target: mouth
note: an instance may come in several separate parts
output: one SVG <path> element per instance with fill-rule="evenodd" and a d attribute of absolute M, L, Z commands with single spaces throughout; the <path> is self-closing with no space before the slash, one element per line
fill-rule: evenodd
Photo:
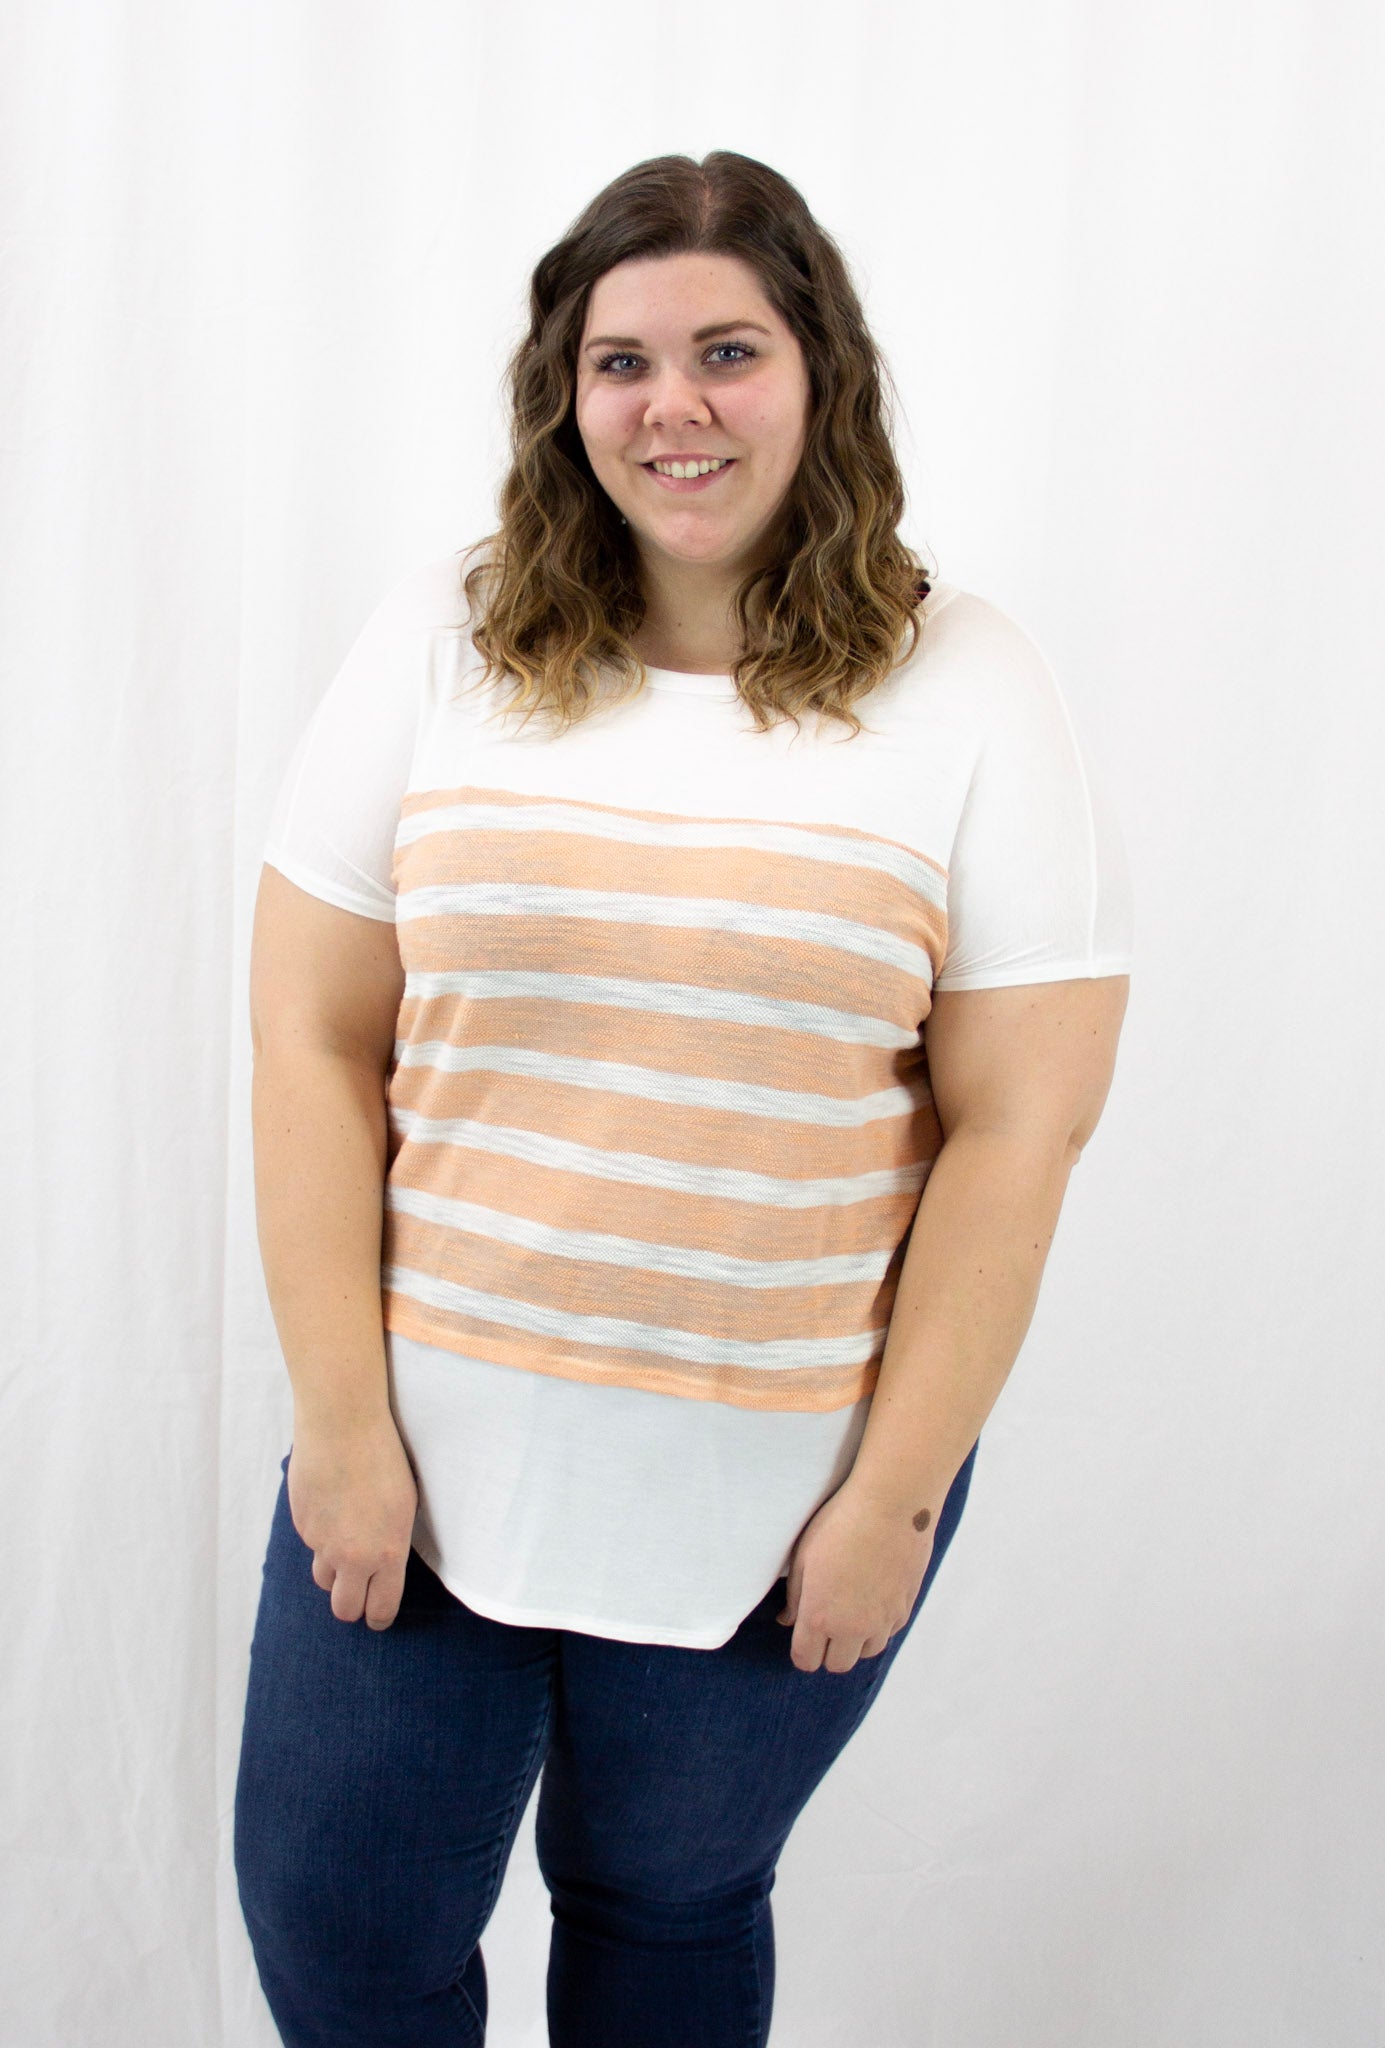
<path fill-rule="evenodd" d="M 660 488 L 676 493 L 687 493 L 705 490 L 713 486 L 735 466 L 735 458 L 693 457 L 681 461 L 652 461 L 639 465 Z"/>

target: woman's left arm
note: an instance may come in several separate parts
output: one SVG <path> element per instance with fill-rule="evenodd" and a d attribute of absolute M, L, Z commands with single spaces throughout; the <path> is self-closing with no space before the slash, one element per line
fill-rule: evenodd
<path fill-rule="evenodd" d="M 1128 975 L 936 994 L 924 1030 L 931 1089 L 945 1141 L 927 1177 L 903 1261 L 881 1366 L 861 1443 L 848 1478 L 806 1524 L 795 1547 L 781 1621 L 794 1627 L 791 1660 L 805 1671 L 849 1669 L 861 1655 L 876 1655 L 910 1614 L 932 1550 L 937 1518 L 952 1481 L 996 1402 L 1029 1327 L 1071 1170 L 1096 1126 L 1110 1087 L 1129 988 Z"/>

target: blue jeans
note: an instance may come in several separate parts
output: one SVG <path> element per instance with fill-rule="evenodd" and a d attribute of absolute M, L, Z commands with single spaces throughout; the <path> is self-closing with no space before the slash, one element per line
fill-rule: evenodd
<path fill-rule="evenodd" d="M 486 1979 L 480 1944 L 526 1804 L 541 1771 L 535 1843 L 553 1914 L 547 1990 L 551 2048 L 765 2048 L 775 1981 L 770 1895 L 778 1856 L 799 1813 L 870 1707 L 939 1569 L 965 1505 L 976 1445 L 950 1488 L 911 1619 L 878 1654 L 843 1672 L 800 1672 L 790 1661 L 791 1630 L 776 1621 L 786 1589 L 782 1577 L 718 1649 L 634 1644 L 576 1631 L 498 1623 L 467 1608 L 412 1551 L 399 1613 L 386 1631 L 336 1620 L 290 1517 L 285 1470 L 273 1516 L 254 1635 L 235 1803 L 235 1863 L 241 1904 L 268 2004 L 287 2048 L 476 2048 L 485 2035 Z"/>

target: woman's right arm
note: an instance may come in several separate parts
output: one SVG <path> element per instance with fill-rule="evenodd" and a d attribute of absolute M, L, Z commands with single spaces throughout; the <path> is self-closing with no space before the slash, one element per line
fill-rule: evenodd
<path fill-rule="evenodd" d="M 251 948 L 252 1118 L 258 1236 L 269 1297 L 293 1392 L 294 1416 L 288 1486 L 294 1528 L 314 1553 L 313 1580 L 330 1593 L 335 1618 L 382 1628 L 392 1623 L 400 1603 L 417 1503 L 416 1482 L 390 1408 L 382 1315 L 380 1264 L 387 1135 L 385 1084 L 404 981 L 393 924 L 340 909 L 306 892 L 267 864 L 261 872 Z"/>

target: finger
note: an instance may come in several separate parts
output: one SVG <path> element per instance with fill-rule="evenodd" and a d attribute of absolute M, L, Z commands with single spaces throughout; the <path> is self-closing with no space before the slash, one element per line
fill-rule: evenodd
<path fill-rule="evenodd" d="M 869 1639 L 863 1644 L 861 1652 L 862 1657 L 873 1657 L 880 1654 L 888 1644 L 891 1637 L 887 1634 L 873 1637 Z"/>
<path fill-rule="evenodd" d="M 793 1626 L 797 1616 L 800 1573 L 792 1568 L 786 1579 L 785 1604 L 776 1618 L 782 1625 Z"/>
<path fill-rule="evenodd" d="M 824 1661 L 826 1669 L 834 1673 L 843 1673 L 853 1668 L 861 1655 L 861 1638 L 830 1638 L 827 1644 Z"/>
<path fill-rule="evenodd" d="M 358 1568 L 348 1571 L 338 1571 L 332 1588 L 331 1605 L 334 1617 L 344 1622 L 353 1623 L 360 1619 L 363 1612 L 368 1581 Z"/>
<path fill-rule="evenodd" d="M 813 1672 L 819 1669 L 828 1640 L 821 1631 L 811 1629 L 800 1620 L 796 1625 L 790 1647 L 791 1660 L 798 1669 L 807 1672 Z"/>
<path fill-rule="evenodd" d="M 376 1572 L 370 1580 L 366 1598 L 365 1617 L 368 1626 L 374 1630 L 387 1629 L 396 1618 L 402 1598 L 406 1567 L 397 1563 Z"/>

